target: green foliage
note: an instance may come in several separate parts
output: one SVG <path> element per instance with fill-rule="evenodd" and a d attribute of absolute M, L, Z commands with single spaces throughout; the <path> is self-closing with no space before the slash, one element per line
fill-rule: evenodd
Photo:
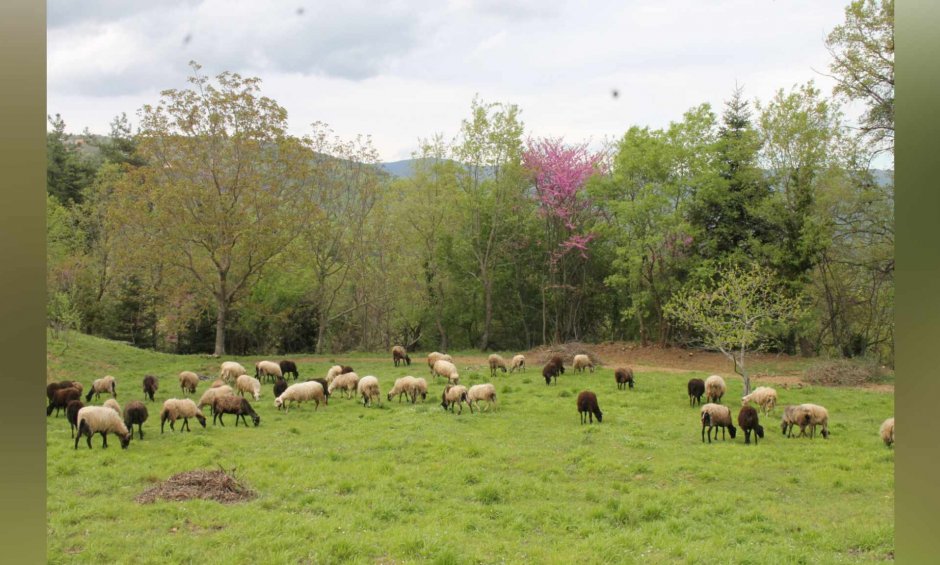
<path fill-rule="evenodd" d="M 46 148 L 47 162 L 47 193 L 53 196 L 61 203 L 65 205 L 75 202 L 80 202 L 83 189 L 90 183 L 94 175 L 94 166 L 84 158 L 77 149 L 76 144 L 84 141 L 70 139 L 65 132 L 65 123 L 60 115 L 56 114 L 47 118 L 53 130 L 47 133 L 47 144 Z"/>

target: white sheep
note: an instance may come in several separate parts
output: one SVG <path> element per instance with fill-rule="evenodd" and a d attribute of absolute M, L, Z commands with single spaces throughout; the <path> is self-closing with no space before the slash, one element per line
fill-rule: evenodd
<path fill-rule="evenodd" d="M 470 386 L 467 395 L 467 403 L 473 413 L 473 403 L 477 402 L 479 407 L 479 401 L 486 401 L 488 404 L 488 409 L 496 405 L 496 390 L 493 384 L 487 383 Z"/>
<path fill-rule="evenodd" d="M 93 394 L 97 400 L 102 392 L 111 394 L 113 398 L 116 398 L 116 381 L 113 376 L 107 375 L 107 376 L 94 380 L 91 388 L 86 396 L 86 402 L 90 401 Z"/>
<path fill-rule="evenodd" d="M 770 387 L 760 386 L 755 389 L 748 395 L 742 397 L 742 406 L 747 406 L 750 402 L 754 402 L 760 407 L 762 412 L 766 414 L 773 411 L 775 407 L 777 399 L 777 395 L 776 390 Z"/>
<path fill-rule="evenodd" d="M 367 375 L 360 379 L 357 384 L 357 388 L 358 394 L 362 397 L 364 406 L 373 404 L 376 401 L 380 400 L 380 392 L 378 380 L 375 376 Z"/>
<path fill-rule="evenodd" d="M 191 431 L 187 419 L 195 417 L 205 429 L 206 423 L 206 419 L 193 400 L 187 398 L 181 399 L 172 398 L 166 400 L 163 405 L 160 415 L 161 423 L 161 434 L 164 433 L 164 423 L 169 419 L 171 430 L 175 431 L 174 423 L 178 419 L 183 418 L 185 423 L 181 427 L 181 432 L 184 427 L 187 431 Z"/>
<path fill-rule="evenodd" d="M 228 385 L 221 385 L 221 386 L 210 388 L 204 392 L 197 403 L 197 407 L 201 409 L 202 407 L 207 406 L 212 407 L 215 399 L 221 396 L 234 396 L 234 390 Z"/>
<path fill-rule="evenodd" d="M 74 448 L 77 449 L 78 443 L 83 434 L 87 436 L 87 443 L 90 450 L 91 446 L 91 439 L 94 433 L 101 433 L 103 440 L 102 447 L 107 448 L 107 433 L 115 433 L 120 439 L 121 447 L 126 449 L 130 442 L 131 435 L 120 414 L 108 407 L 102 406 L 87 406 L 80 409 L 77 416 L 77 426 L 78 432 L 75 438 Z"/>
<path fill-rule="evenodd" d="M 227 383 L 233 383 L 237 377 L 243 374 L 247 374 L 247 370 L 239 363 L 232 361 L 222 362 L 220 369 L 220 378 Z"/>
<path fill-rule="evenodd" d="M 457 384 L 459 381 L 459 374 L 456 366 L 452 362 L 442 359 L 434 363 L 433 372 L 434 376 L 441 376 L 448 380 L 448 384 Z"/>
<path fill-rule="evenodd" d="M 708 403 L 701 407 L 702 439 L 703 443 L 705 440 L 707 426 L 708 430 L 708 439 L 710 444 L 712 439 L 712 430 L 714 429 L 714 436 L 716 441 L 719 426 L 722 430 L 722 439 L 725 439 L 725 427 L 733 440 L 736 435 L 736 428 L 732 425 L 731 411 L 728 407 L 721 405 L 712 403 Z"/>
<path fill-rule="evenodd" d="M 457 404 L 460 409 L 458 413 L 462 413 L 462 402 L 467 401 L 467 388 L 462 385 L 447 385 L 442 394 L 442 405 L 446 411 L 449 406 L 452 413 L 454 404 Z"/>
<path fill-rule="evenodd" d="M 525 356 L 520 354 L 516 355 L 512 358 L 510 372 L 511 373 L 518 369 L 522 372 L 524 372 L 525 366 Z"/>
<path fill-rule="evenodd" d="M 783 413 L 781 417 L 781 429 L 782 433 L 792 438 L 792 430 L 794 425 L 799 425 L 804 418 L 806 412 L 801 405 L 789 405 L 784 407 Z"/>
<path fill-rule="evenodd" d="M 259 380 L 246 374 L 244 375 L 240 375 L 236 380 L 236 389 L 240 396 L 244 396 L 245 392 L 251 393 L 256 401 L 260 399 L 261 393 L 261 384 Z"/>
<path fill-rule="evenodd" d="M 387 392 L 387 400 L 391 401 L 393 396 L 398 395 L 399 403 L 403 394 L 414 402 L 414 388 L 416 379 L 412 376 L 405 376 L 395 380 L 393 387 Z"/>
<path fill-rule="evenodd" d="M 880 435 L 886 446 L 890 447 L 894 442 L 895 417 L 892 417 L 885 420 L 882 424 L 879 431 Z"/>
<path fill-rule="evenodd" d="M 423 378 L 415 378 L 412 388 L 412 403 L 416 403 L 417 396 L 421 396 L 422 400 L 426 399 L 428 392 L 428 386 L 427 381 Z"/>
<path fill-rule="evenodd" d="M 594 373 L 594 365 L 589 356 L 584 354 L 579 354 L 574 356 L 573 363 L 573 367 L 575 372 L 583 372 L 586 368 L 590 368 L 591 372 Z"/>
<path fill-rule="evenodd" d="M 255 363 L 256 371 L 255 378 L 267 380 L 269 376 L 273 382 L 278 377 L 283 378 L 283 374 L 279 363 L 271 361 L 263 360 Z"/>
<path fill-rule="evenodd" d="M 427 362 L 432 375 L 432 377 L 434 373 L 433 368 L 436 362 L 442 358 L 444 354 L 434 351 L 436 352 L 429 353 L 427 357 Z"/>
<path fill-rule="evenodd" d="M 227 386 L 224 380 L 220 379 L 215 379 L 210 386 L 210 388 L 216 388 L 224 386 Z"/>
<path fill-rule="evenodd" d="M 824 439 L 828 439 L 830 433 L 828 430 L 828 412 L 824 407 L 814 404 L 805 403 L 799 406 L 804 412 L 800 421 L 801 432 L 801 436 L 805 435 L 805 430 L 806 426 L 812 426 L 810 437 L 814 437 L 816 426 L 821 424 L 822 428 L 821 433 Z"/>
<path fill-rule="evenodd" d="M 179 379 L 181 390 L 185 393 L 189 393 L 194 394 L 199 381 L 199 377 L 196 373 L 189 371 L 183 371 L 179 373 Z"/>
<path fill-rule="evenodd" d="M 495 377 L 497 369 L 501 369 L 504 373 L 508 371 L 507 364 L 504 358 L 499 355 L 494 353 L 494 354 L 489 355 L 488 360 L 489 367 L 491 372 L 491 377 Z"/>
<path fill-rule="evenodd" d="M 342 366 L 338 365 L 333 365 L 327 372 L 325 379 L 328 384 L 332 382 L 334 378 L 342 373 Z"/>
<path fill-rule="evenodd" d="M 709 402 L 720 403 L 721 399 L 726 391 L 726 385 L 724 379 L 718 375 L 713 375 L 708 377 L 705 381 L 706 401 Z"/>
<path fill-rule="evenodd" d="M 329 383 L 328 390 L 331 395 L 333 394 L 334 390 L 340 389 L 344 391 L 344 396 L 350 399 L 357 389 L 359 378 L 355 372 L 349 372 L 337 376 Z"/>
<path fill-rule="evenodd" d="M 307 381 L 305 382 L 292 384 L 279 396 L 275 400 L 275 405 L 279 410 L 284 406 L 285 412 L 289 412 L 289 402 L 295 402 L 299 403 L 305 401 L 312 400 L 316 401 L 315 412 L 322 401 L 326 406 L 327 400 L 322 385 L 316 381 Z"/>
<path fill-rule="evenodd" d="M 103 404 L 104 408 L 105 406 L 114 410 L 119 414 L 123 413 L 122 412 L 121 408 L 118 402 L 113 398 L 108 398 Z"/>

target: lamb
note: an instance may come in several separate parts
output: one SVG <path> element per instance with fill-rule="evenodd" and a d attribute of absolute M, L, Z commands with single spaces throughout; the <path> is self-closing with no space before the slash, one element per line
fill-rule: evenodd
<path fill-rule="evenodd" d="M 191 431 L 187 419 L 195 417 L 205 429 L 206 423 L 206 419 L 200 410 L 192 400 L 187 398 L 181 399 L 172 398 L 165 401 L 160 414 L 161 424 L 161 434 L 164 433 L 164 423 L 169 419 L 171 430 L 175 431 L 174 424 L 177 419 L 184 418 L 184 423 L 181 427 L 181 432 L 184 427 L 187 431 Z"/>
<path fill-rule="evenodd" d="M 446 378 L 449 384 L 459 384 L 459 376 L 457 368 L 452 362 L 442 359 L 434 364 L 433 370 L 434 376 L 440 376 Z"/>
<path fill-rule="evenodd" d="M 488 383 L 471 386 L 467 394 L 467 403 L 473 414 L 473 403 L 475 402 L 479 405 L 479 401 L 486 401 L 488 404 L 488 409 L 496 405 L 496 391 L 494 385 Z"/>
<path fill-rule="evenodd" d="M 418 395 L 420 395 L 423 401 L 426 400 L 428 392 L 428 384 L 424 378 L 415 378 L 412 389 L 412 403 L 415 403 Z"/>
<path fill-rule="evenodd" d="M 594 371 L 594 365 L 589 356 L 584 354 L 579 354 L 574 356 L 573 363 L 573 367 L 575 372 L 582 372 L 588 367 L 593 374 Z"/>
<path fill-rule="evenodd" d="M 71 400 L 66 407 L 66 416 L 70 426 L 70 437 L 74 437 L 74 432 L 77 428 L 77 419 L 78 411 L 85 405 L 79 400 Z"/>
<path fill-rule="evenodd" d="M 458 414 L 462 414 L 462 403 L 467 401 L 467 388 L 462 385 L 451 385 L 447 385 L 442 393 L 442 407 L 446 410 L 449 406 L 452 414 L 456 403 L 460 409 Z"/>
<path fill-rule="evenodd" d="M 283 360 L 279 362 L 279 366 L 281 370 L 282 376 L 292 374 L 295 381 L 299 378 L 299 374 L 296 363 L 292 361 L 288 360 Z"/>
<path fill-rule="evenodd" d="M 433 377 L 434 374 L 433 368 L 436 362 L 442 358 L 444 354 L 434 351 L 436 352 L 429 353 L 427 357 L 427 363 Z"/>
<path fill-rule="evenodd" d="M 542 373 L 546 383 L 549 386 L 554 378 L 556 385 L 557 383 L 557 375 L 564 372 L 564 366 L 560 363 L 560 357 L 553 357 L 543 368 Z M 556 358 L 559 362 L 556 364 Z"/>
<path fill-rule="evenodd" d="M 288 383 L 284 378 L 280 378 L 275 381 L 273 388 L 273 394 L 275 398 L 281 395 L 288 387 Z"/>
<path fill-rule="evenodd" d="M 283 373 L 279 364 L 271 361 L 263 360 L 255 363 L 256 370 L 255 379 L 263 379 L 266 381 L 270 377 L 273 382 L 278 377 L 283 377 Z"/>
<path fill-rule="evenodd" d="M 696 403 L 701 406 L 701 398 L 705 392 L 705 382 L 701 379 L 694 378 L 689 380 L 687 385 L 690 407 L 693 407 Z"/>
<path fill-rule="evenodd" d="M 628 385 L 630 389 L 634 389 L 634 376 L 631 368 L 619 368 L 615 370 L 615 380 L 619 390 L 624 390 Z"/>
<path fill-rule="evenodd" d="M 720 404 L 721 399 L 726 391 L 726 384 L 722 377 L 716 375 L 712 375 L 705 380 L 706 401 Z"/>
<path fill-rule="evenodd" d="M 410 358 L 407 354 L 406 350 L 403 346 L 395 345 L 391 350 L 394 365 L 398 368 L 400 362 L 410 366 L 411 362 Z"/>
<path fill-rule="evenodd" d="M 275 406 L 280 410 L 283 405 L 286 412 L 289 412 L 289 403 L 292 401 L 298 403 L 309 400 L 316 401 L 315 412 L 318 408 L 320 401 L 327 405 L 327 400 L 322 385 L 318 382 L 312 381 L 308 381 L 291 385 L 279 396 L 275 400 Z"/>
<path fill-rule="evenodd" d="M 891 447 L 894 442 L 895 417 L 892 417 L 885 420 L 882 424 L 879 431 L 881 437 L 886 446 Z"/>
<path fill-rule="evenodd" d="M 581 419 L 581 424 L 585 424 L 585 416 L 587 416 L 589 423 L 593 423 L 593 419 L 595 416 L 600 424 L 602 421 L 602 413 L 598 405 L 596 394 L 587 390 L 579 393 L 577 400 L 577 406 Z"/>
<path fill-rule="evenodd" d="M 224 428 L 224 422 L 222 418 L 224 414 L 236 414 L 236 428 L 240 418 L 247 428 L 247 421 L 244 415 L 250 415 L 256 428 L 260 423 L 260 417 L 252 407 L 247 399 L 233 396 L 220 396 L 213 401 L 213 425 L 218 420 Z"/>
<path fill-rule="evenodd" d="M 104 402 L 103 406 L 110 408 L 120 415 L 122 412 L 120 406 L 112 397 Z"/>
<path fill-rule="evenodd" d="M 706 432 L 706 427 L 708 427 L 708 439 L 710 444 L 712 439 L 712 429 L 714 429 L 715 440 L 717 440 L 718 428 L 722 428 L 722 439 L 725 440 L 725 427 L 733 440 L 736 436 L 736 428 L 732 425 L 731 412 L 728 407 L 713 403 L 708 403 L 701 407 L 702 441 L 704 444 Z"/>
<path fill-rule="evenodd" d="M 148 419 L 148 412 L 146 407 L 141 401 L 131 401 L 124 409 L 123 417 L 124 422 L 131 434 L 133 433 L 133 425 L 138 424 L 139 439 L 143 440 L 142 424 Z"/>
<path fill-rule="evenodd" d="M 821 425 L 822 429 L 821 433 L 824 439 L 828 439 L 830 433 L 828 430 L 828 412 L 824 407 L 814 404 L 802 404 L 801 407 L 804 412 L 800 421 L 801 435 L 805 435 L 805 426 L 812 426 L 810 437 L 814 437 L 816 426 Z"/>
<path fill-rule="evenodd" d="M 351 398 L 354 393 L 357 389 L 359 378 L 355 372 L 345 373 L 338 376 L 329 384 L 328 389 L 331 396 L 335 389 L 342 389 L 346 398 Z"/>
<path fill-rule="evenodd" d="M 185 393 L 195 394 L 196 388 L 199 381 L 199 377 L 196 373 L 189 371 L 184 371 L 179 373 L 179 379 L 181 390 Z"/>
<path fill-rule="evenodd" d="M 784 407 L 784 411 L 781 418 L 781 428 L 782 434 L 792 437 L 792 429 L 795 424 L 800 424 L 806 411 L 802 408 L 802 405 L 789 405 Z"/>
<path fill-rule="evenodd" d="M 358 394 L 362 397 L 364 406 L 373 404 L 375 401 L 380 400 L 380 392 L 378 380 L 375 376 L 368 375 L 359 380 L 357 386 Z"/>
<path fill-rule="evenodd" d="M 220 372 L 220 377 L 225 383 L 233 383 L 237 377 L 243 374 L 247 374 L 247 371 L 241 364 L 231 361 L 221 363 Z"/>
<path fill-rule="evenodd" d="M 497 369 L 500 369 L 503 373 L 507 373 L 507 364 L 505 360 L 500 355 L 496 354 L 491 354 L 488 358 L 488 362 L 491 373 L 491 378 L 496 376 Z"/>
<path fill-rule="evenodd" d="M 152 401 L 154 401 L 155 392 L 158 390 L 158 377 L 151 375 L 146 375 L 143 379 L 143 394 L 147 397 Z"/>
<path fill-rule="evenodd" d="M 740 411 L 738 417 L 738 422 L 740 427 L 745 434 L 745 444 L 750 444 L 750 434 L 753 429 L 754 432 L 755 446 L 758 442 L 758 438 L 764 438 L 764 429 L 759 423 L 758 413 L 755 408 L 748 406 L 743 406 Z"/>
<path fill-rule="evenodd" d="M 201 409 L 205 406 L 209 406 L 211 408 L 215 399 L 224 396 L 234 396 L 234 390 L 229 385 L 224 385 L 222 386 L 208 389 L 202 394 L 196 406 Z"/>
<path fill-rule="evenodd" d="M 116 382 L 113 376 L 109 375 L 94 381 L 91 388 L 85 398 L 86 402 L 90 401 L 93 394 L 97 400 L 101 393 L 110 393 L 116 399 Z"/>
<path fill-rule="evenodd" d="M 393 387 L 387 392 L 387 400 L 391 401 L 392 397 L 397 395 L 400 403 L 402 395 L 411 398 L 414 404 L 414 388 L 416 379 L 412 376 L 405 376 L 395 380 Z"/>
<path fill-rule="evenodd" d="M 236 389 L 241 397 L 246 392 L 251 393 L 256 401 L 260 399 L 261 391 L 261 384 L 259 380 L 249 375 L 240 375 L 236 381 Z"/>
<path fill-rule="evenodd" d="M 71 401 L 80 400 L 81 394 L 78 389 L 72 387 L 55 390 L 49 404 L 47 406 L 47 417 L 52 414 L 53 410 L 56 412 L 56 417 L 57 417 L 61 409 L 65 409 Z"/>
<path fill-rule="evenodd" d="M 777 393 L 773 388 L 761 386 L 756 388 L 749 394 L 742 398 L 742 406 L 747 406 L 750 402 L 754 402 L 760 406 L 762 412 L 766 414 L 774 410 L 777 399 Z"/>
<path fill-rule="evenodd" d="M 525 366 L 525 356 L 520 354 L 514 356 L 511 361 L 511 365 L 510 372 L 511 373 L 518 369 L 522 372 L 524 372 Z"/>
<path fill-rule="evenodd" d="M 102 448 L 107 448 L 107 433 L 114 433 L 119 436 L 122 449 L 127 449 L 131 439 L 131 435 L 120 416 L 111 409 L 103 406 L 85 406 L 78 411 L 76 422 L 78 433 L 76 434 L 74 448 L 77 449 L 78 443 L 82 435 L 86 435 L 88 448 L 91 449 L 91 438 L 96 433 L 100 433 L 103 438 Z"/>

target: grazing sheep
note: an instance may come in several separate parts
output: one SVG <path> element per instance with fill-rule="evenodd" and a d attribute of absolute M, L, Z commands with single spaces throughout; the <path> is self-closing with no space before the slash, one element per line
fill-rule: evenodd
<path fill-rule="evenodd" d="M 467 403 L 473 414 L 473 403 L 475 402 L 479 405 L 479 401 L 487 401 L 488 409 L 496 404 L 496 390 L 493 384 L 488 383 L 471 386 L 467 394 Z"/>
<path fill-rule="evenodd" d="M 894 442 L 894 438 L 895 418 L 892 417 L 885 420 L 882 424 L 879 431 L 881 437 L 886 446 L 890 447 Z"/>
<path fill-rule="evenodd" d="M 241 375 L 236 380 L 236 389 L 240 396 L 243 396 L 245 392 L 251 393 L 256 401 L 260 399 L 261 391 L 261 384 L 259 380 L 249 375 Z"/>
<path fill-rule="evenodd" d="M 72 401 L 80 399 L 81 394 L 77 388 L 70 387 L 55 390 L 49 404 L 47 406 L 47 417 L 52 414 L 53 410 L 56 412 L 56 418 L 61 410 L 67 408 L 68 404 Z"/>
<path fill-rule="evenodd" d="M 418 377 L 420 378 L 415 378 L 412 389 L 412 403 L 415 403 L 418 395 L 421 395 L 422 401 L 426 400 L 428 392 L 428 385 L 425 379 Z"/>
<path fill-rule="evenodd" d="M 550 358 L 550 362 L 558 366 L 560 370 L 560 374 L 564 374 L 565 370 L 563 356 L 555 354 Z"/>
<path fill-rule="evenodd" d="M 433 368 L 434 377 L 439 376 L 446 378 L 449 384 L 459 384 L 459 374 L 456 366 L 452 362 L 442 359 L 436 362 Z"/>
<path fill-rule="evenodd" d="M 271 361 L 263 360 L 255 363 L 256 370 L 255 379 L 264 379 L 266 382 L 270 376 L 272 383 L 278 377 L 283 377 L 283 373 L 279 364 Z"/>
<path fill-rule="evenodd" d="M 738 423 L 745 435 L 745 444 L 750 444 L 750 434 L 753 429 L 754 432 L 755 446 L 758 442 L 758 438 L 764 438 L 764 429 L 759 423 L 758 413 L 755 408 L 748 406 L 743 406 L 740 411 L 738 417 Z"/>
<path fill-rule="evenodd" d="M 406 349 L 403 346 L 397 345 L 391 349 L 393 360 L 395 367 L 399 367 L 399 363 L 403 363 L 410 366 L 411 360 L 407 353 Z"/>
<path fill-rule="evenodd" d="M 284 378 L 280 378 L 275 381 L 273 388 L 273 394 L 275 398 L 281 395 L 288 387 L 288 383 Z"/>
<path fill-rule="evenodd" d="M 116 382 L 113 376 L 109 375 L 94 381 L 91 388 L 85 398 L 86 402 L 90 401 L 92 396 L 94 395 L 96 400 L 99 398 L 101 393 L 110 393 L 116 399 Z"/>
<path fill-rule="evenodd" d="M 701 407 L 702 438 L 702 442 L 705 442 L 706 426 L 708 429 L 708 440 L 711 444 L 712 436 L 712 431 L 714 428 L 714 439 L 717 440 L 718 428 L 722 429 L 722 439 L 725 440 L 725 427 L 733 440 L 736 436 L 736 428 L 732 425 L 731 412 L 728 407 L 712 403 L 708 403 Z"/>
<path fill-rule="evenodd" d="M 497 354 L 491 354 L 488 358 L 488 362 L 491 373 L 491 378 L 496 376 L 497 369 L 501 370 L 504 374 L 508 371 L 507 364 L 504 358 Z"/>
<path fill-rule="evenodd" d="M 61 381 L 59 382 L 49 383 L 46 390 L 48 399 L 51 403 L 55 391 L 67 388 L 76 388 L 80 394 L 83 390 L 83 385 L 76 381 Z"/>
<path fill-rule="evenodd" d="M 215 399 L 213 403 L 213 425 L 218 420 L 224 428 L 223 414 L 236 414 L 236 428 L 240 418 L 247 428 L 246 415 L 250 415 L 256 428 L 260 423 L 260 417 L 252 407 L 247 399 L 233 396 L 220 396 Z"/>
<path fill-rule="evenodd" d="M 443 354 L 440 359 L 441 360 L 447 361 L 453 363 L 454 361 L 452 357 L 448 354 Z"/>
<path fill-rule="evenodd" d="M 781 417 L 781 428 L 782 434 L 792 437 L 792 429 L 794 425 L 799 425 L 803 418 L 805 411 L 801 405 L 789 405 L 784 407 L 783 413 Z"/>
<path fill-rule="evenodd" d="M 584 354 L 579 354 L 574 356 L 573 363 L 573 367 L 575 372 L 582 372 L 588 367 L 593 374 L 594 371 L 594 365 L 589 356 Z"/>
<path fill-rule="evenodd" d="M 77 449 L 78 443 L 82 435 L 86 435 L 89 449 L 91 449 L 91 439 L 94 433 L 100 433 L 103 438 L 102 448 L 107 448 L 107 433 L 114 433 L 119 436 L 122 448 L 126 449 L 130 442 L 131 436 L 120 415 L 113 410 L 103 406 L 84 406 L 78 412 L 76 422 L 78 433 L 76 434 L 74 448 Z"/>
<path fill-rule="evenodd" d="M 726 385 L 724 379 L 717 375 L 712 375 L 705 380 L 706 401 L 720 404 L 721 399 L 726 391 Z"/>
<path fill-rule="evenodd" d="M 179 373 L 179 379 L 181 390 L 185 393 L 194 394 L 199 381 L 199 377 L 196 373 L 189 371 L 184 371 Z"/>
<path fill-rule="evenodd" d="M 133 428 L 134 424 L 138 424 L 139 439 L 143 440 L 142 424 L 148 419 L 148 412 L 146 407 L 141 401 L 131 401 L 124 409 L 123 418 L 126 426 L 131 434 L 133 433 Z"/>
<path fill-rule="evenodd" d="M 634 388 L 634 375 L 631 368 L 619 368 L 615 370 L 615 380 L 619 389 L 624 390 L 628 385 L 631 390 Z"/>
<path fill-rule="evenodd" d="M 74 437 L 74 432 L 77 428 L 77 418 L 78 412 L 84 405 L 81 401 L 76 399 L 69 402 L 66 408 L 66 416 L 70 426 L 70 437 Z"/>
<path fill-rule="evenodd" d="M 121 408 L 117 401 L 112 398 L 106 400 L 103 404 L 103 406 L 110 408 L 120 415 L 122 413 Z"/>
<path fill-rule="evenodd" d="M 221 363 L 219 379 L 220 378 L 227 384 L 234 382 L 237 377 L 243 374 L 247 374 L 247 371 L 241 364 L 231 361 Z"/>
<path fill-rule="evenodd" d="M 191 431 L 187 419 L 195 417 L 205 429 L 206 423 L 206 419 L 200 410 L 192 400 L 187 398 L 181 399 L 172 398 L 165 401 L 160 414 L 161 424 L 161 434 L 164 433 L 164 423 L 169 419 L 171 430 L 175 431 L 174 423 L 178 418 L 184 418 L 184 423 L 181 429 L 181 432 L 184 427 L 187 431 Z"/>
<path fill-rule="evenodd" d="M 201 409 L 205 406 L 209 406 L 211 408 L 215 399 L 224 396 L 234 396 L 234 390 L 229 385 L 221 385 L 223 386 L 208 389 L 204 392 L 197 403 L 197 407 Z"/>
<path fill-rule="evenodd" d="M 511 373 L 518 369 L 522 372 L 524 372 L 525 366 L 525 356 L 520 354 L 521 355 L 516 355 L 512 358 L 511 363 L 510 373 Z"/>
<path fill-rule="evenodd" d="M 442 393 L 442 407 L 446 410 L 449 406 L 452 414 L 456 403 L 460 409 L 458 414 L 462 414 L 462 403 L 467 401 L 467 395 L 468 391 L 466 387 L 462 385 L 447 385 Z"/>
<path fill-rule="evenodd" d="M 220 379 L 215 379 L 210 386 L 210 388 L 216 388 L 224 386 L 227 386 L 224 380 Z"/>
<path fill-rule="evenodd" d="M 436 352 L 429 353 L 427 357 L 427 363 L 431 372 L 432 376 L 434 376 L 433 368 L 436 362 L 442 358 L 444 354 L 434 351 Z"/>
<path fill-rule="evenodd" d="M 290 385 L 282 394 L 275 399 L 275 406 L 280 410 L 282 406 L 289 412 L 289 403 L 294 401 L 298 403 L 309 400 L 313 400 L 316 402 L 315 411 L 317 410 L 320 403 L 327 404 L 327 398 L 324 393 L 324 389 L 320 383 L 315 381 L 309 381 Z"/>
<path fill-rule="evenodd" d="M 143 394 L 147 397 L 152 401 L 154 401 L 155 394 L 158 389 L 158 377 L 151 375 L 146 375 L 143 379 Z"/>
<path fill-rule="evenodd" d="M 595 416 L 600 424 L 602 421 L 602 413 L 598 405 L 596 394 L 590 391 L 581 391 L 577 398 L 577 406 L 581 419 L 581 424 L 585 424 L 586 416 L 590 423 L 592 423 Z"/>
<path fill-rule="evenodd" d="M 327 383 L 325 379 L 319 378 L 314 379 L 310 379 L 311 382 L 318 382 L 323 388 L 326 399 L 330 399 L 329 398 L 331 394 L 329 390 L 329 383 Z"/>
<path fill-rule="evenodd" d="M 362 397 L 364 406 L 374 404 L 375 401 L 380 401 L 380 392 L 378 380 L 375 376 L 368 375 L 359 380 L 357 386 L 358 394 Z"/>
<path fill-rule="evenodd" d="M 546 385 L 550 385 L 553 378 L 557 385 L 557 376 L 564 371 L 563 365 L 560 362 L 560 357 L 554 357 L 543 368 L 542 373 L 546 383 Z M 559 363 L 556 363 L 556 359 L 558 359 Z"/>
<path fill-rule="evenodd" d="M 701 398 L 705 392 L 705 382 L 701 379 L 694 378 L 689 380 L 687 385 L 690 407 L 694 406 L 696 403 L 701 406 Z"/>
<path fill-rule="evenodd" d="M 296 363 L 292 361 L 288 360 L 283 360 L 279 362 L 279 366 L 283 377 L 289 374 L 292 374 L 295 381 L 299 378 L 299 374 Z"/>
<path fill-rule="evenodd" d="M 775 407 L 777 399 L 777 393 L 773 388 L 761 386 L 755 389 L 748 395 L 742 397 L 742 406 L 747 406 L 750 402 L 754 402 L 759 406 L 764 414 L 772 412 Z"/>
<path fill-rule="evenodd" d="M 359 378 L 355 372 L 348 373 L 344 373 L 334 378 L 327 388 L 331 396 L 334 390 L 339 389 L 344 391 L 344 397 L 351 398 L 357 389 Z"/>
<path fill-rule="evenodd" d="M 828 439 L 830 433 L 828 430 L 828 412 L 824 407 L 814 404 L 805 404 L 799 405 L 803 411 L 802 417 L 800 421 L 801 436 L 805 435 L 805 430 L 806 426 L 812 426 L 810 437 L 815 437 L 815 430 L 817 425 L 822 425 L 821 433 L 824 439 Z"/>
<path fill-rule="evenodd" d="M 343 365 L 341 368 L 341 374 L 345 374 L 354 372 L 353 368 L 349 366 Z"/>
<path fill-rule="evenodd" d="M 339 365 L 333 365 L 327 372 L 325 379 L 327 383 L 331 383 L 333 379 L 343 373 L 343 367 Z"/>
<path fill-rule="evenodd" d="M 393 387 L 387 392 L 387 400 L 391 401 L 392 397 L 397 395 L 400 403 L 402 395 L 411 398 L 414 403 L 414 386 L 416 379 L 412 376 L 405 376 L 395 380 Z"/>

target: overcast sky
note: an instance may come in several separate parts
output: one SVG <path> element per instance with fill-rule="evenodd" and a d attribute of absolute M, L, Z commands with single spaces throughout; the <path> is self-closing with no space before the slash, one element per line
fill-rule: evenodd
<path fill-rule="evenodd" d="M 384 161 L 410 158 L 420 139 L 442 132 L 448 140 L 456 134 L 476 92 L 486 102 L 511 102 L 520 105 L 528 136 L 562 136 L 569 141 L 617 139 L 632 125 L 665 126 L 691 107 L 708 101 L 719 111 L 738 83 L 748 99 L 768 100 L 776 90 L 812 80 L 828 95 L 833 82 L 813 70 L 826 72 L 830 57 L 822 44 L 828 31 L 843 21 L 845 0 L 608 0 L 589 3 L 521 0 L 335 1 L 173 0 L 48 0 L 48 112 L 62 114 L 69 132 L 107 133 L 113 117 L 125 111 L 136 127 L 136 112 L 143 104 L 158 102 L 160 89 L 185 87 L 189 60 L 200 62 L 206 75 L 228 70 L 262 78 L 262 92 L 287 108 L 292 133 L 309 134 L 312 121 L 328 122 L 341 137 L 370 134 Z"/>

